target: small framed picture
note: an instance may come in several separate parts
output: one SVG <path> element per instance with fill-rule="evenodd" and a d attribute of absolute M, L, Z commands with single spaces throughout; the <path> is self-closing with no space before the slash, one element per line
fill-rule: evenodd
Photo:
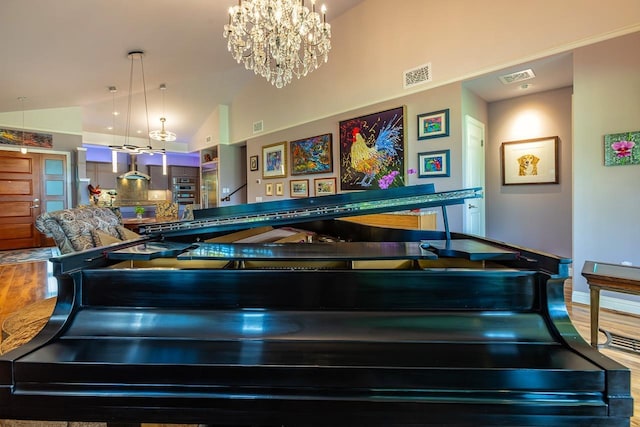
<path fill-rule="evenodd" d="M 265 186 L 265 192 L 266 196 L 273 196 L 273 184 L 271 183 L 266 183 Z"/>
<path fill-rule="evenodd" d="M 273 144 L 262 147 L 263 165 L 262 174 L 263 178 L 277 178 L 286 177 L 287 173 L 287 142 L 281 142 L 279 143 Z"/>
<path fill-rule="evenodd" d="M 446 109 L 438 111 L 417 115 L 418 134 L 418 140 L 421 140 L 435 138 L 449 136 L 449 109 Z"/>
<path fill-rule="evenodd" d="M 335 177 L 331 178 L 318 178 L 314 180 L 315 196 L 331 195 L 336 193 L 336 183 L 337 181 Z"/>
<path fill-rule="evenodd" d="M 257 155 L 255 155 L 250 157 L 250 171 L 257 171 L 259 168 L 258 164 L 259 160 L 259 156 Z"/>
<path fill-rule="evenodd" d="M 309 188 L 308 190 L 309 180 L 307 179 L 301 179 L 299 180 L 290 180 L 290 195 L 293 199 L 293 197 L 309 197 Z"/>
<path fill-rule="evenodd" d="M 604 135 L 604 166 L 636 165 L 640 164 L 640 130 L 631 132 L 608 134 Z"/>
<path fill-rule="evenodd" d="M 502 185 L 547 184 L 559 184 L 558 173 L 559 164 L 558 155 L 558 147 L 559 139 L 557 136 L 549 137 L 507 142 L 502 143 L 501 150 Z"/>
<path fill-rule="evenodd" d="M 443 177 L 450 177 L 450 150 L 440 150 L 442 151 L 437 151 L 418 153 L 418 178 Z"/>
<path fill-rule="evenodd" d="M 276 196 L 283 196 L 284 194 L 284 186 L 282 182 L 279 182 L 275 184 L 275 192 Z"/>

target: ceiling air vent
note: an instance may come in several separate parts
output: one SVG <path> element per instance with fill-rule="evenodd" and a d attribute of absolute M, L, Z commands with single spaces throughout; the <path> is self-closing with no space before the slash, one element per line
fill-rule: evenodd
<path fill-rule="evenodd" d="M 431 63 L 428 63 L 409 70 L 406 70 L 403 74 L 404 88 L 406 89 L 418 85 L 432 81 Z"/>
<path fill-rule="evenodd" d="M 263 131 L 263 122 L 262 120 L 253 123 L 253 133 L 255 134 Z"/>
<path fill-rule="evenodd" d="M 505 75 L 499 76 L 500 81 L 505 85 L 531 79 L 535 77 L 535 75 L 531 68 L 525 70 L 519 71 Z"/>

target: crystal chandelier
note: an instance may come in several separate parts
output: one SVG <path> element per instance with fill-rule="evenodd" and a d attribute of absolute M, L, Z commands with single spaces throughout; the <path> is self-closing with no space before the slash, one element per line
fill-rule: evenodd
<path fill-rule="evenodd" d="M 326 23 L 326 7 L 322 6 L 321 15 L 315 11 L 315 0 L 312 0 L 311 10 L 304 5 L 304 0 L 239 0 L 237 5 L 229 8 L 229 22 L 224 27 L 224 37 L 228 39 L 228 48 L 237 63 L 244 63 L 246 69 L 253 70 L 255 74 L 261 75 L 279 89 L 290 83 L 294 75 L 299 78 L 318 68 L 322 61 L 327 62 L 331 36 L 330 25 Z"/>
<path fill-rule="evenodd" d="M 147 133 L 149 133 L 149 124 L 147 100 L 146 86 L 143 61 L 144 51 L 140 50 L 128 52 L 128 56 L 131 62 L 129 87 L 128 100 L 128 108 L 126 122 L 125 140 L 123 145 L 110 145 L 111 150 L 118 152 L 125 152 L 131 154 L 148 154 L 152 155 L 157 153 L 163 155 L 163 161 L 167 151 L 163 148 L 154 148 L 149 139 L 149 145 L 145 146 L 138 146 L 129 142 L 132 110 L 133 81 L 134 71 L 134 61 L 139 59 L 141 69 L 142 87 L 144 96 L 144 100 L 147 128 Z"/>

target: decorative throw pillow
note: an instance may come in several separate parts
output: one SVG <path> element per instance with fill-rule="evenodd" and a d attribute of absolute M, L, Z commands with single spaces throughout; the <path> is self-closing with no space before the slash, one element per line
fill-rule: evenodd
<path fill-rule="evenodd" d="M 121 239 L 126 241 L 127 240 L 132 240 L 140 237 L 142 236 L 123 226 L 119 225 L 116 228 L 116 229 Z"/>
<path fill-rule="evenodd" d="M 95 247 L 107 246 L 116 243 L 121 243 L 122 241 L 121 239 L 114 237 L 110 234 L 100 230 L 96 229 L 97 230 L 92 230 L 92 235 L 94 242 Z"/>

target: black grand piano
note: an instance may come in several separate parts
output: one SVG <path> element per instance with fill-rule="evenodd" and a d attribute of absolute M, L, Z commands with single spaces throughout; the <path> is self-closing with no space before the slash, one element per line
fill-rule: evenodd
<path fill-rule="evenodd" d="M 431 184 L 391 189 L 195 211 L 195 220 L 149 225 L 138 239 L 52 259 L 59 286 L 57 304 L 48 325 L 30 342 L 0 357 L 0 418 L 135 423 L 204 423 L 215 426 L 629 426 L 632 409 L 629 370 L 590 347 L 571 325 L 562 295 L 571 260 L 508 244 L 448 231 L 447 207 L 481 195 L 480 188 L 437 193 Z M 424 208 L 442 208 L 445 230 L 423 231 L 369 227 L 340 219 L 348 216 Z M 288 236 L 281 240 L 260 240 L 260 235 Z"/>

